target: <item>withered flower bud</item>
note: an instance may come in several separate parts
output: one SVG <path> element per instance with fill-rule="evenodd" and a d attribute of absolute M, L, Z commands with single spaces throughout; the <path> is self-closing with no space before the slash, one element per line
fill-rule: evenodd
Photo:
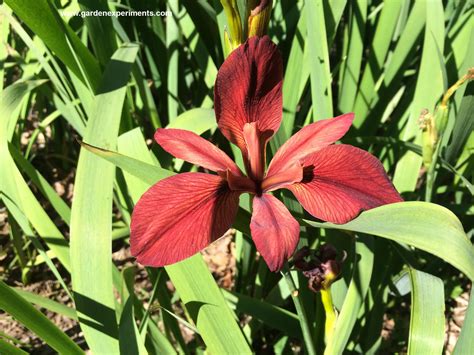
<path fill-rule="evenodd" d="M 422 150 L 423 162 L 426 168 L 429 168 L 432 162 L 436 144 L 438 140 L 438 135 L 434 117 L 427 109 L 423 109 L 420 115 L 418 120 L 418 124 L 422 132 Z"/>
<path fill-rule="evenodd" d="M 248 10 L 249 14 L 248 21 L 248 37 L 257 36 L 264 36 L 267 31 L 271 13 L 272 9 L 272 0 L 250 0 L 248 3 Z"/>
<path fill-rule="evenodd" d="M 327 290 L 331 285 L 335 281 L 340 277 L 342 269 L 342 265 L 346 257 L 345 251 L 341 260 L 337 260 L 338 253 L 335 247 L 330 244 L 325 244 L 316 250 L 312 250 L 307 247 L 304 247 L 296 252 L 293 258 L 294 265 L 297 269 L 301 270 L 304 276 L 308 278 L 308 287 L 314 292 L 318 292 L 322 290 Z"/>

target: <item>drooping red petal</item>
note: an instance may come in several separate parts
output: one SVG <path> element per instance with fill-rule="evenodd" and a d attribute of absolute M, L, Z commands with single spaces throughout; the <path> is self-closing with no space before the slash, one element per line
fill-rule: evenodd
<path fill-rule="evenodd" d="M 294 135 L 286 142 L 281 146 L 274 156 L 269 166 L 267 176 L 272 176 L 284 171 L 293 164 L 300 161 L 305 157 L 335 142 L 344 136 L 349 129 L 354 118 L 353 112 L 336 117 L 318 121 L 304 127 Z"/>
<path fill-rule="evenodd" d="M 166 151 L 176 157 L 210 170 L 217 172 L 224 172 L 229 169 L 233 174 L 241 176 L 241 171 L 228 155 L 210 142 L 196 134 L 190 131 L 178 129 L 168 129 L 158 128 L 155 133 L 154 137 L 158 144 Z"/>
<path fill-rule="evenodd" d="M 277 271 L 281 269 L 285 261 L 292 255 L 298 244 L 300 227 L 298 223 L 293 217 L 283 203 L 273 196 L 265 193 L 263 195 L 254 197 L 253 202 L 253 211 L 250 225 L 252 237 L 257 249 L 264 259 L 271 271 Z"/>
<path fill-rule="evenodd" d="M 303 181 L 287 187 L 294 194 L 305 210 L 315 217 L 325 221 L 341 224 L 348 222 L 357 216 L 360 212 L 386 204 L 403 201 L 386 174 L 380 161 L 369 153 L 353 146 L 340 144 L 342 145 L 332 145 L 322 149 L 305 159 Z"/>
<path fill-rule="evenodd" d="M 245 153 L 245 143 L 243 135 L 243 128 L 246 123 L 257 122 L 257 130 L 269 138 L 279 129 L 282 116 L 282 78 L 283 72 L 282 59 L 276 45 L 267 36 L 263 37 L 252 37 L 232 52 L 219 69 L 215 85 L 214 94 L 215 113 L 219 128 L 226 138 L 238 146 Z"/>
<path fill-rule="evenodd" d="M 239 193 L 230 191 L 226 182 L 218 176 L 202 173 L 183 173 L 165 179 L 152 186 L 141 198 L 135 207 L 132 215 L 130 244 L 132 253 L 141 264 L 156 267 L 172 264 L 195 254 L 220 237 L 231 227 L 238 209 L 239 199 Z"/>

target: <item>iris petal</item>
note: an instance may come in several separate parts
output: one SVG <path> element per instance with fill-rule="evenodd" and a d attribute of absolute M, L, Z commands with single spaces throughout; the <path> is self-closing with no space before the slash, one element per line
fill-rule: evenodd
<path fill-rule="evenodd" d="M 299 241 L 299 224 L 290 213 L 283 203 L 273 196 L 265 193 L 260 196 L 255 196 L 253 200 L 253 211 L 250 225 L 252 237 L 257 249 L 264 259 L 271 271 L 277 271 L 281 269 L 284 263 L 293 253 Z"/>
<path fill-rule="evenodd" d="M 245 123 L 257 122 L 257 130 L 269 138 L 277 131 L 280 125 L 282 116 L 282 84 L 283 68 L 281 55 L 276 46 L 268 37 L 252 37 L 232 52 L 219 69 L 214 89 L 216 118 L 220 130 L 227 139 L 238 146 L 246 156 L 246 148 L 243 133 Z"/>
<path fill-rule="evenodd" d="M 195 254 L 220 237 L 231 227 L 237 213 L 239 201 L 239 193 L 230 191 L 225 181 L 218 176 L 201 173 L 185 173 L 175 175 L 160 181 L 149 189 L 138 202 L 133 211 L 131 227 L 131 252 L 141 264 L 156 267 L 167 265 L 180 261 Z"/>
<path fill-rule="evenodd" d="M 155 134 L 155 139 L 160 146 L 169 153 L 176 157 L 216 172 L 225 172 L 229 170 L 235 175 L 240 176 L 243 174 L 234 162 L 230 159 L 226 153 L 205 139 L 194 133 L 186 130 L 176 129 L 163 129 L 159 128 Z"/>
<path fill-rule="evenodd" d="M 270 177 L 284 171 L 295 163 L 297 163 L 305 157 L 335 142 L 344 136 L 349 129 L 354 118 L 354 114 L 350 113 L 333 118 L 318 121 L 304 127 L 283 144 L 272 159 L 266 176 Z"/>
<path fill-rule="evenodd" d="M 304 160 L 304 170 L 302 182 L 288 186 L 305 210 L 315 217 L 325 221 L 341 224 L 348 222 L 357 216 L 361 211 L 392 203 L 403 201 L 386 174 L 380 161 L 367 152 L 349 145 L 332 145 L 318 151 Z"/>

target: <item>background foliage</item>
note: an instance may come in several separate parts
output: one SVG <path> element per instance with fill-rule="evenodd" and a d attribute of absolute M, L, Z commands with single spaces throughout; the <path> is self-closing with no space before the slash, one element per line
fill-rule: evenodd
<path fill-rule="evenodd" d="M 474 66 L 473 2 L 465 0 L 338 0 L 274 1 L 268 34 L 279 47 L 285 61 L 283 121 L 269 155 L 293 133 L 306 124 L 353 110 L 356 124 L 343 141 L 370 151 L 380 159 L 407 202 L 375 209 L 342 226 L 312 221 L 290 195 L 281 196 L 302 225 L 301 245 L 315 247 L 327 241 L 348 253 L 341 280 L 333 285 L 334 304 L 339 313 L 334 338 L 325 345 L 323 309 L 319 295 L 310 292 L 302 275 L 292 271 L 282 275 L 270 273 L 248 237 L 248 201 L 243 198 L 233 240 L 235 261 L 232 287 L 217 284 L 200 254 L 164 269 L 144 269 L 131 262 L 118 262 L 111 253 L 128 249 L 129 225 L 134 203 L 151 184 L 173 173 L 197 168 L 174 160 L 150 140 L 158 126 L 188 129 L 214 141 L 230 154 L 237 153 L 216 130 L 212 91 L 217 70 L 224 60 L 225 15 L 219 0 L 91 1 L 7 0 L 1 5 L 0 46 L 0 196 L 5 236 L 1 240 L 0 308 L 36 334 L 51 350 L 72 355 L 90 349 L 95 353 L 201 353 L 300 352 L 329 354 L 390 352 L 467 354 L 473 345 L 474 306 L 468 308 L 456 348 L 444 339 L 456 298 L 469 292 L 474 275 L 473 225 L 474 159 L 473 82 L 460 85 L 449 100 L 445 119 L 437 107 L 444 93 Z M 107 10 L 170 10 L 172 17 L 66 17 L 66 11 Z M 40 276 L 54 280 L 66 298 L 63 303 L 25 290 L 25 286 Z M 67 334 L 38 309 L 63 316 L 79 323 L 84 336 Z M 38 351 L 0 331 L 0 352 L 10 354 Z M 419 115 L 424 108 L 436 117 L 437 138 L 434 142 L 419 126 Z M 242 18 L 246 24 L 246 0 L 235 0 Z M 74 190 L 66 193 L 57 186 L 59 181 L 69 181 Z M 381 334 L 388 321 L 395 324 L 388 336 Z M 147 287 L 138 281 L 146 273 Z"/>

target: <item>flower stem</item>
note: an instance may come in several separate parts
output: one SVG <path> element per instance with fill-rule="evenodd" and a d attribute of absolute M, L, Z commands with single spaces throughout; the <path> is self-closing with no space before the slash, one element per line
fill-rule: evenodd
<path fill-rule="evenodd" d="M 312 335 L 311 332 L 310 325 L 308 321 L 306 313 L 300 298 L 299 293 L 296 287 L 290 272 L 286 265 L 282 271 L 282 272 L 292 297 L 300 323 L 307 352 L 308 355 L 315 355 L 316 353 Z"/>
<path fill-rule="evenodd" d="M 332 340 L 334 330 L 336 321 L 336 315 L 333 304 L 331 292 L 330 287 L 327 289 L 321 289 L 321 297 L 322 301 L 325 311 L 326 315 L 325 328 L 325 341 L 328 345 Z"/>

